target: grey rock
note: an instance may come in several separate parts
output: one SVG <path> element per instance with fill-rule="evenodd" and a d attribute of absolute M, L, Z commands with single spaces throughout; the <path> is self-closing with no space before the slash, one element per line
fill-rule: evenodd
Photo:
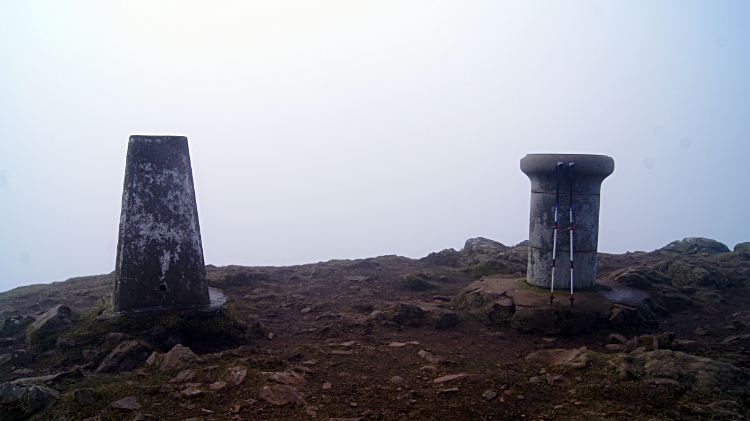
<path fill-rule="evenodd" d="M 541 350 L 528 355 L 525 359 L 529 362 L 536 363 L 540 363 L 546 366 L 565 366 L 573 368 L 584 368 L 588 366 L 590 359 L 588 354 L 579 349 L 572 349 L 568 350 L 562 349 L 553 349 L 549 350 Z"/>
<path fill-rule="evenodd" d="M 10 383 L 4 383 L 0 385 L 0 405 L 2 408 L 2 414 L 8 417 L 3 420 L 11 421 L 28 419 L 35 415 L 43 414 L 51 408 L 59 397 L 59 392 L 48 388 L 36 385 L 23 386 Z"/>
<path fill-rule="evenodd" d="M 95 400 L 92 393 L 90 389 L 86 388 L 82 388 L 75 391 L 74 393 L 76 401 L 82 405 L 86 406 L 90 406 L 94 404 Z"/>
<path fill-rule="evenodd" d="M 137 401 L 136 396 L 129 396 L 116 401 L 115 401 L 110 404 L 112 408 L 128 410 L 135 410 L 140 408 L 140 404 Z"/>
<path fill-rule="evenodd" d="M 168 352 L 164 356 L 160 368 L 161 371 L 165 371 L 179 367 L 185 364 L 195 364 L 204 361 L 196 355 L 188 348 L 180 344 L 177 344 Z"/>
<path fill-rule="evenodd" d="M 79 315 L 71 310 L 68 306 L 62 305 L 57 305 L 46 312 L 37 320 L 32 325 L 32 329 L 47 332 L 55 332 L 63 330 L 72 325 Z"/>
<path fill-rule="evenodd" d="M 497 393 L 491 390 L 486 390 L 482 395 L 482 396 L 485 400 L 490 401 L 494 400 L 498 395 Z"/>
<path fill-rule="evenodd" d="M 649 389 L 681 392 L 690 391 L 696 393 L 727 393 L 732 395 L 747 396 L 750 391 L 750 374 L 735 366 L 727 363 L 674 351 L 660 350 L 620 356 L 618 362 L 618 371 L 621 377 L 631 379 L 638 379 Z"/>
<path fill-rule="evenodd" d="M 394 307 L 395 313 L 404 317 L 405 319 L 410 320 L 418 319 L 423 317 L 425 313 L 420 307 L 411 304 L 403 303 L 397 303 Z"/>
<path fill-rule="evenodd" d="M 439 266 L 458 267 L 465 263 L 466 259 L 462 254 L 452 248 L 448 248 L 438 252 L 434 252 L 419 260 L 421 261 L 434 264 Z"/>
<path fill-rule="evenodd" d="M 104 359 L 95 372 L 98 373 L 106 373 L 131 370 L 137 366 L 142 361 L 146 361 L 152 352 L 151 346 L 145 342 L 134 340 L 124 342 L 119 345 Z"/>
<path fill-rule="evenodd" d="M 456 312 L 450 310 L 442 309 L 437 309 L 429 313 L 429 318 L 432 325 L 436 328 L 442 329 L 456 326 L 460 324 L 460 321 Z"/>
<path fill-rule="evenodd" d="M 307 406 L 307 404 L 302 393 L 298 392 L 294 387 L 287 385 L 274 385 L 270 387 L 263 387 L 259 392 L 260 398 L 274 405 L 278 405 L 279 406 L 294 403 L 298 405 L 303 405 Z"/>
<path fill-rule="evenodd" d="M 735 253 L 750 253 L 750 242 L 743 242 L 735 245 L 733 251 Z"/>
<path fill-rule="evenodd" d="M 470 257 L 476 254 L 490 254 L 494 255 L 509 249 L 510 248 L 499 242 L 482 237 L 468 239 L 465 243 L 463 248 L 460 254 Z"/>
<path fill-rule="evenodd" d="M 661 249 L 660 250 L 664 251 L 690 255 L 699 254 L 713 254 L 730 252 L 729 248 L 726 245 L 715 240 L 701 237 L 689 237 L 682 240 L 674 241 Z"/>

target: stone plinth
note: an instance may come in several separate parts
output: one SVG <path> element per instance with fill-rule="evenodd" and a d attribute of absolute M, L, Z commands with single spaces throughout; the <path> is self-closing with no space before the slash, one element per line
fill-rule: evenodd
<path fill-rule="evenodd" d="M 573 199 L 573 206 L 575 218 L 574 241 L 574 285 L 575 289 L 594 287 L 596 276 L 600 196 L 601 182 L 614 171 L 614 160 L 607 156 L 597 155 L 545 154 L 529 154 L 521 160 L 521 169 L 531 180 L 531 193 L 529 247 L 527 281 L 531 285 L 549 288 L 552 274 L 553 232 L 555 205 L 556 181 L 556 164 L 563 161 L 565 170 L 570 162 L 574 162 Z M 570 289 L 570 250 L 569 211 L 570 201 L 569 176 L 567 170 L 562 172 L 559 200 L 559 225 L 557 241 L 557 252 L 555 272 L 555 290 Z"/>
<path fill-rule="evenodd" d="M 187 138 L 179 136 L 131 136 L 129 140 L 123 191 L 113 299 L 113 309 L 115 313 L 125 313 L 202 308 L 210 304 Z"/>

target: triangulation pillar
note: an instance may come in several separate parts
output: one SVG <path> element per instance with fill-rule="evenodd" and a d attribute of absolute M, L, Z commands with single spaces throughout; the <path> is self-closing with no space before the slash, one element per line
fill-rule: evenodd
<path fill-rule="evenodd" d="M 575 162 L 573 174 L 573 203 L 575 227 L 574 232 L 574 289 L 595 287 L 597 260 L 600 190 L 602 181 L 614 171 L 614 161 L 611 157 L 600 155 L 552 154 L 528 154 L 520 162 L 521 169 L 531 180 L 531 201 L 527 282 L 532 285 L 549 288 L 552 273 L 553 234 L 556 188 L 556 165 L 560 162 L 564 163 L 561 178 L 559 200 L 559 223 L 555 272 L 555 290 L 570 289 L 570 233 L 568 229 L 570 222 L 570 179 L 567 169 L 569 163 Z"/>
<path fill-rule="evenodd" d="M 126 313 L 168 310 L 187 310 L 208 306 L 210 303 L 187 138 L 180 136 L 131 136 L 128 145 L 119 232 L 113 300 L 115 313 Z"/>

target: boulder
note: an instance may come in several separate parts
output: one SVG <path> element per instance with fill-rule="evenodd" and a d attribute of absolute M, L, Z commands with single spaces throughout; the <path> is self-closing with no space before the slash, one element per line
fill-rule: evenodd
<path fill-rule="evenodd" d="M 750 373 L 730 364 L 666 349 L 620 356 L 618 362 L 618 371 L 621 377 L 628 379 L 638 379 L 648 388 L 658 391 L 665 391 L 705 393 L 726 393 L 739 396 L 747 396 L 750 389 Z"/>
<path fill-rule="evenodd" d="M 274 405 L 285 405 L 289 403 L 294 403 L 300 405 L 308 405 L 304 398 L 304 395 L 297 391 L 294 387 L 287 385 L 279 385 L 274 385 L 270 387 L 263 387 L 259 392 L 260 398 Z"/>
<path fill-rule="evenodd" d="M 403 318 L 407 320 L 413 320 L 418 319 L 424 317 L 425 312 L 418 306 L 406 303 L 398 303 L 394 305 L 394 310 L 397 316 L 401 316 Z"/>
<path fill-rule="evenodd" d="M 697 287 L 723 289 L 729 286 L 729 282 L 725 274 L 718 269 L 704 262 L 693 260 L 689 262 L 678 258 L 678 259 L 660 262 L 653 266 L 653 269 L 669 276 L 672 280 L 672 284 L 676 287 Z"/>
<path fill-rule="evenodd" d="M 460 253 L 466 256 L 471 256 L 475 254 L 496 254 L 508 250 L 509 248 L 501 243 L 482 237 L 468 239 L 465 243 L 464 247 Z"/>
<path fill-rule="evenodd" d="M 10 383 L 4 383 L 0 385 L 0 417 L 5 421 L 27 420 L 36 415 L 43 414 L 51 408 L 59 397 L 59 392 L 42 386 L 34 385 L 17 385 Z"/>
<path fill-rule="evenodd" d="M 62 305 L 57 305 L 46 312 L 37 320 L 32 325 L 32 329 L 47 332 L 55 332 L 63 330 L 72 325 L 79 315 L 71 310 L 68 306 Z"/>
<path fill-rule="evenodd" d="M 750 253 L 750 242 L 742 242 L 744 243 L 739 243 L 734 246 L 733 252 L 736 253 Z"/>
<path fill-rule="evenodd" d="M 203 361 L 187 347 L 180 344 L 177 344 L 168 352 L 163 357 L 160 369 L 161 371 L 165 371 L 177 368 L 185 364 L 195 364 Z"/>
<path fill-rule="evenodd" d="M 85 388 L 75 390 L 74 394 L 76 401 L 82 405 L 86 406 L 90 406 L 94 404 L 95 400 L 91 391 L 91 389 Z"/>
<path fill-rule="evenodd" d="M 624 285 L 645 290 L 650 289 L 654 284 L 667 285 L 672 286 L 672 279 L 667 275 L 656 270 L 647 268 L 628 268 L 624 270 L 614 272 L 611 276 L 612 279 L 617 282 Z"/>
<path fill-rule="evenodd" d="M 460 321 L 456 312 L 450 310 L 437 308 L 429 313 L 429 319 L 431 324 L 436 328 L 442 329 L 456 326 L 460 324 Z"/>
<path fill-rule="evenodd" d="M 104 359 L 95 372 L 98 373 L 106 373 L 131 370 L 137 366 L 139 362 L 146 361 L 152 352 L 152 348 L 148 343 L 135 340 L 123 342 L 119 345 Z"/>
<path fill-rule="evenodd" d="M 461 266 L 466 260 L 464 256 L 453 248 L 449 248 L 438 252 L 429 253 L 426 257 L 420 259 L 420 261 L 440 266 L 457 267 Z"/>
<path fill-rule="evenodd" d="M 729 248 L 726 245 L 715 240 L 701 237 L 688 237 L 681 240 L 674 241 L 659 250 L 689 255 L 702 254 L 706 254 L 710 255 L 720 253 L 730 252 Z"/>

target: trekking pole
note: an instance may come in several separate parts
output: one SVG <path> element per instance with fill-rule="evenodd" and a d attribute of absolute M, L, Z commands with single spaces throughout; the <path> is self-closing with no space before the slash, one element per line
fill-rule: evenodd
<path fill-rule="evenodd" d="M 570 193 L 570 224 L 569 228 L 570 236 L 570 288 L 571 294 L 570 299 L 572 308 L 574 299 L 573 292 L 574 294 L 574 220 L 573 197 L 573 171 L 575 163 L 573 162 L 568 165 L 568 169 Z"/>
<path fill-rule="evenodd" d="M 551 267 L 552 267 L 551 284 L 550 305 L 554 304 L 553 303 L 554 297 L 554 278 L 555 272 L 556 250 L 558 227 L 559 217 L 558 219 L 559 203 L 560 181 L 560 175 L 564 162 L 558 162 L 555 169 L 556 179 L 555 211 L 554 217 L 553 234 L 553 251 Z"/>

